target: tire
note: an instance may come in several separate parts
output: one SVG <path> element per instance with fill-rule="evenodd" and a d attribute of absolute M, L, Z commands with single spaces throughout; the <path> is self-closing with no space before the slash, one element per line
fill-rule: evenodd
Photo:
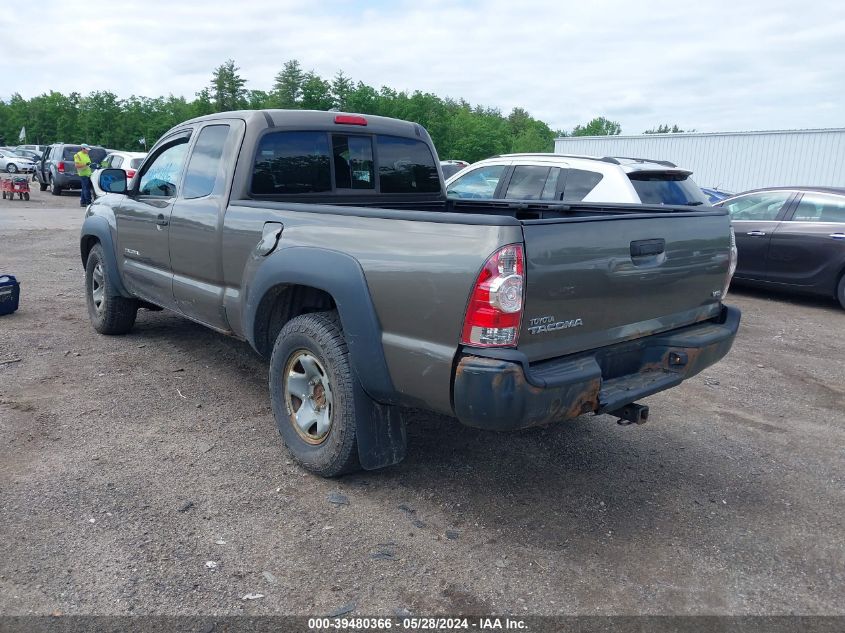
<path fill-rule="evenodd" d="M 89 317 L 94 328 L 97 332 L 107 335 L 118 335 L 128 333 L 135 323 L 138 307 L 137 300 L 110 294 L 108 290 L 110 277 L 113 272 L 108 267 L 102 246 L 98 242 L 91 250 L 87 258 L 85 279 L 86 283 L 86 300 Z"/>
<path fill-rule="evenodd" d="M 18 170 L 17 166 L 12 163 L 8 163 L 6 169 L 7 173 L 13 174 L 18 172 Z"/>
<path fill-rule="evenodd" d="M 25 201 L 29 201 L 30 199 L 30 195 L 29 193 L 25 193 L 24 192 L 23 197 Z"/>
<path fill-rule="evenodd" d="M 837 294 L 836 296 L 839 302 L 843 309 L 845 309 L 845 274 L 844 272 L 840 279 L 837 288 Z"/>
<path fill-rule="evenodd" d="M 325 477 L 333 477 L 360 470 L 356 432 L 356 379 L 350 364 L 347 345 L 335 312 L 324 312 L 303 315 L 292 319 L 283 327 L 274 344 L 269 371 L 269 385 L 273 412 L 280 435 L 295 460 L 312 473 Z M 309 407 L 310 415 L 298 416 L 303 407 Z M 296 397 L 295 393 L 308 394 L 307 399 Z"/>
<path fill-rule="evenodd" d="M 62 192 L 62 188 L 59 186 L 55 185 L 54 181 L 52 177 L 50 177 L 49 184 L 52 195 L 56 196 L 60 196 Z"/>

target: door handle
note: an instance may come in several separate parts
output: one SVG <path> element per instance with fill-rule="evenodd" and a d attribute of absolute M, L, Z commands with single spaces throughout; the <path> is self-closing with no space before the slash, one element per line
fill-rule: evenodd
<path fill-rule="evenodd" d="M 763 231 L 755 230 L 745 233 L 749 236 L 764 236 L 767 234 Z"/>
<path fill-rule="evenodd" d="M 165 218 L 166 217 L 162 214 L 158 214 L 156 221 L 157 226 L 166 226 L 169 224 L 169 220 Z"/>
<path fill-rule="evenodd" d="M 829 235 L 831 238 L 839 240 L 845 240 L 845 233 L 834 233 Z"/>

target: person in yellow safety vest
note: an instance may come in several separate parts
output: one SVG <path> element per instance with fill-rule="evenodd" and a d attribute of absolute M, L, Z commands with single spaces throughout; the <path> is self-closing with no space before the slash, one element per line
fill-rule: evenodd
<path fill-rule="evenodd" d="M 80 206 L 86 207 L 92 202 L 91 163 L 89 155 L 90 146 L 83 143 L 79 152 L 74 155 L 74 163 L 77 173 L 81 180 Z"/>

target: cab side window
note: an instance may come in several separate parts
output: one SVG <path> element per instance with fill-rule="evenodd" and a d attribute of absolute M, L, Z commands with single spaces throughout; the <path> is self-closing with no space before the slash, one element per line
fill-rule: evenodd
<path fill-rule="evenodd" d="M 183 198 L 197 198 L 209 195 L 213 192 L 217 179 L 223 151 L 230 129 L 230 125 L 210 125 L 203 128 L 198 137 L 190 158 L 184 179 Z"/>
<path fill-rule="evenodd" d="M 139 181 L 139 195 L 163 197 L 170 197 L 175 196 L 178 189 L 179 179 L 187 148 L 188 138 L 184 137 L 176 141 L 158 154 L 147 166 Z"/>

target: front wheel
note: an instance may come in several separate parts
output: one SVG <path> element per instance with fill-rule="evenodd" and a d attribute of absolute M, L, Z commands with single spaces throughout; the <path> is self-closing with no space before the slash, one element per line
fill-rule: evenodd
<path fill-rule="evenodd" d="M 284 326 L 276 339 L 270 363 L 269 384 L 273 412 L 278 429 L 288 449 L 296 460 L 311 472 L 326 477 L 334 477 L 360 469 L 357 446 L 355 408 L 355 377 L 350 365 L 348 348 L 335 312 L 304 314 L 293 319 Z"/>
<path fill-rule="evenodd" d="M 124 334 L 130 331 L 133 326 L 137 316 L 138 304 L 136 300 L 109 293 L 110 284 L 109 280 L 114 271 L 109 271 L 102 246 L 98 243 L 91 250 L 88 257 L 86 267 L 86 296 L 88 312 L 92 325 L 97 332 L 109 335 Z"/>

